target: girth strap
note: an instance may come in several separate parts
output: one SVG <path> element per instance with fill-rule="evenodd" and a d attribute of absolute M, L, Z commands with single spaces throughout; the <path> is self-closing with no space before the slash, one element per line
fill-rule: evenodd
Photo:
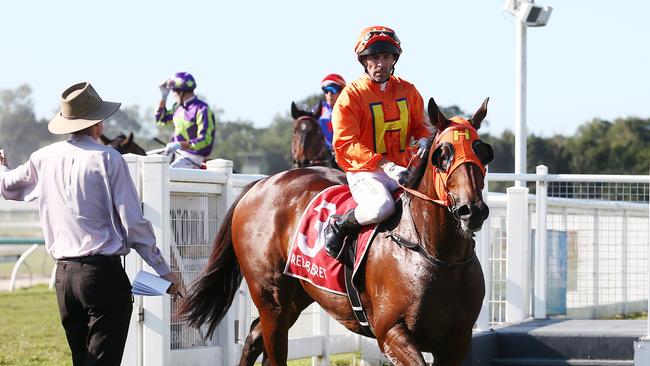
<path fill-rule="evenodd" d="M 361 326 L 363 335 L 373 338 L 376 338 L 369 323 L 360 299 L 359 293 L 352 282 L 353 280 L 354 264 L 356 256 L 357 246 L 356 236 L 353 241 L 350 237 L 349 243 L 347 243 L 347 249 L 344 255 L 345 279 L 346 290 L 354 315 Z"/>

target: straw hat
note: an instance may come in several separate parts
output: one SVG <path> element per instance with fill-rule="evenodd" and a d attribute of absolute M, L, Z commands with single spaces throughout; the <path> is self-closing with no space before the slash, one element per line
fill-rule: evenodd
<path fill-rule="evenodd" d="M 61 103 L 61 109 L 50 121 L 48 125 L 48 130 L 54 134 L 67 134 L 76 132 L 82 130 L 106 119 L 116 112 L 122 103 L 109 102 L 103 101 L 89 82 L 83 82 L 74 85 L 65 90 L 62 94 Z"/>

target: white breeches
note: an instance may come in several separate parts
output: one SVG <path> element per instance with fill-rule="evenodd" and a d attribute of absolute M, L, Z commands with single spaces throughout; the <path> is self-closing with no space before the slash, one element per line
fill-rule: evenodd
<path fill-rule="evenodd" d="M 203 161 L 203 158 L 204 157 L 188 153 L 182 150 L 178 150 L 175 157 L 174 161 L 170 165 L 171 168 L 199 169 L 200 169 Z"/>
<path fill-rule="evenodd" d="M 346 173 L 347 178 L 353 198 L 358 205 L 355 211 L 355 216 L 358 222 L 362 225 L 372 224 L 381 222 L 388 218 L 395 210 L 395 204 L 391 192 L 399 187 L 398 183 L 387 175 L 382 171 L 374 172 L 350 172 Z"/>

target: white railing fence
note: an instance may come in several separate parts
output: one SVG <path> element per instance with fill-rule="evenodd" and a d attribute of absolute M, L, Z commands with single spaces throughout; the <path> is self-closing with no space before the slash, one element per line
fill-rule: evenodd
<path fill-rule="evenodd" d="M 490 194 L 487 201 L 490 208 L 492 255 L 490 259 L 491 275 L 491 324 L 518 321 L 531 317 L 542 318 L 553 316 L 587 319 L 625 317 L 647 311 L 648 295 L 648 205 L 650 176 L 577 175 L 547 174 L 545 166 L 539 166 L 536 174 L 515 175 L 511 174 L 488 174 L 489 182 L 522 180 L 535 183 L 535 195 L 530 195 L 526 187 L 509 187 L 506 194 Z"/>

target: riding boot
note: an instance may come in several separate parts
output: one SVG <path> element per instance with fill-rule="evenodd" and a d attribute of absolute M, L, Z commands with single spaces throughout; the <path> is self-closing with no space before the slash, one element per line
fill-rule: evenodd
<path fill-rule="evenodd" d="M 325 248 L 328 255 L 338 260 L 343 250 L 344 238 L 358 230 L 360 226 L 354 214 L 354 209 L 353 209 L 342 215 L 332 215 L 328 224 L 324 230 Z"/>

